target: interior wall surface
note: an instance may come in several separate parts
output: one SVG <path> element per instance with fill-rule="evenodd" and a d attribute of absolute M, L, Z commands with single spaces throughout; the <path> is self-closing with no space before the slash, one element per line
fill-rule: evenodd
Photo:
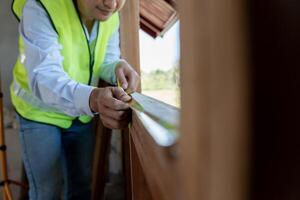
<path fill-rule="evenodd" d="M 0 64 L 2 84 L 2 89 L 4 96 L 4 104 L 7 108 L 12 109 L 12 105 L 10 100 L 9 87 L 12 80 L 12 70 L 15 62 L 18 55 L 17 43 L 18 37 L 18 22 L 14 16 L 11 10 L 11 0 L 1 0 L 0 3 Z"/>

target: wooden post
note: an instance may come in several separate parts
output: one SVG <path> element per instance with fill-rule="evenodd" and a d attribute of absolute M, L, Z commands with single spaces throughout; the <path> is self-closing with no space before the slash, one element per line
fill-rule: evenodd
<path fill-rule="evenodd" d="M 127 1 L 124 7 L 121 11 L 121 15 L 120 16 L 121 20 L 120 29 L 121 53 L 123 58 L 140 74 L 140 68 L 139 45 L 139 0 L 131 0 Z M 123 163 L 123 169 L 125 178 L 126 190 L 126 199 L 129 200 L 133 199 L 132 190 L 132 175 L 131 171 L 132 165 L 130 164 L 136 160 L 132 160 L 131 153 L 132 152 L 131 147 L 131 142 L 132 140 L 130 136 L 130 131 L 126 130 L 122 132 L 122 139 Z M 141 87 L 139 87 L 139 91 L 141 91 Z"/>
<path fill-rule="evenodd" d="M 112 130 L 104 127 L 100 119 L 96 118 L 95 120 L 97 120 L 96 137 L 95 152 L 94 157 L 93 170 L 92 199 L 95 200 L 100 200 L 104 199 L 105 186 L 106 180 L 107 175 L 109 170 L 108 169 L 109 149 L 110 149 L 111 139 Z"/>
<path fill-rule="evenodd" d="M 181 182 L 182 192 L 181 199 L 198 200 L 247 200 L 247 172 L 248 160 L 249 106 L 249 88 L 247 48 L 247 32 L 244 0 L 180 0 L 179 7 L 181 22 L 181 101 L 182 102 L 181 123 L 180 160 Z"/>
<path fill-rule="evenodd" d="M 121 11 L 121 16 L 120 14 L 121 22 L 120 26 L 121 48 L 121 52 L 122 58 L 123 58 L 129 62 L 136 71 L 140 74 L 140 65 L 139 44 L 139 0 L 131 0 L 126 2 L 124 7 Z"/>

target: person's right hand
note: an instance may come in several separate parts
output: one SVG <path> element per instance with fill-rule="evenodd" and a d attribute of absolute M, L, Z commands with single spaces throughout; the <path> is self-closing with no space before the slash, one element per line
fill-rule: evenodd
<path fill-rule="evenodd" d="M 130 113 L 129 104 L 125 102 L 131 101 L 131 97 L 121 88 L 115 87 L 106 87 L 104 88 L 95 88 L 91 93 L 89 103 L 90 101 L 90 107 L 93 112 L 99 113 L 101 119 L 105 127 L 113 129 L 121 129 L 126 127 L 130 121 Z"/>

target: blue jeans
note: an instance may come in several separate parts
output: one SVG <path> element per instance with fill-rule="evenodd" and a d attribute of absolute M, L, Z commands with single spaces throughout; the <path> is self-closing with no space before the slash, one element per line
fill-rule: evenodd
<path fill-rule="evenodd" d="M 64 197 L 63 199 L 74 200 L 89 200 L 91 197 L 91 187 L 92 165 L 94 146 L 94 135 L 92 131 L 92 123 L 84 124 L 78 120 L 74 120 L 72 126 L 66 130 L 52 125 L 30 121 L 19 116 L 20 130 L 20 138 L 21 142 L 22 156 L 29 183 L 29 196 L 30 200 L 58 200 Z"/>

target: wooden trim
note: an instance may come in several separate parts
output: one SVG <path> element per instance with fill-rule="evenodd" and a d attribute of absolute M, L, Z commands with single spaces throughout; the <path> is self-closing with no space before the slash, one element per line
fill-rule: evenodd
<path fill-rule="evenodd" d="M 139 45 L 139 0 L 131 0 L 127 1 L 120 13 L 120 33 L 121 53 L 123 58 L 127 60 L 136 71 L 140 74 L 140 68 Z M 133 199 L 132 188 L 132 159 L 135 159 L 135 157 L 132 158 L 131 149 L 131 137 L 128 129 L 122 132 L 123 136 L 122 137 L 123 162 L 123 172 L 125 176 L 126 199 L 129 200 Z M 139 87 L 138 91 L 141 91 L 141 87 Z"/>
<path fill-rule="evenodd" d="M 140 23 L 142 30 L 143 30 L 155 38 L 160 35 L 161 36 L 170 29 L 173 25 L 178 19 L 178 13 L 176 9 L 171 3 L 164 0 L 140 0 L 140 16 L 141 18 Z"/>
<path fill-rule="evenodd" d="M 132 199 L 137 200 L 155 200 L 152 196 L 150 190 L 149 192 L 149 187 L 146 181 L 143 169 L 139 161 L 138 154 L 137 149 L 136 151 L 135 145 L 132 145 L 131 151 L 132 163 L 131 161 L 132 171 L 131 169 L 132 177 L 132 182 L 134 183 L 132 186 Z M 129 139 L 131 139 L 130 143 L 133 144 L 133 142 L 132 138 Z"/>
<path fill-rule="evenodd" d="M 132 151 L 132 147 L 130 134 L 129 129 L 125 129 L 127 130 L 122 131 L 122 152 L 123 168 L 124 180 L 125 186 L 125 190 L 126 200 L 131 200 L 133 192 L 132 191 L 132 182 L 131 184 L 132 176 L 132 172 L 131 168 L 132 164 L 131 165 L 132 157 L 131 153 Z"/>
<path fill-rule="evenodd" d="M 148 134 L 152 136 L 152 137 L 158 145 L 168 147 L 166 146 L 171 146 L 176 143 L 179 136 L 178 130 L 179 128 L 179 109 L 175 107 L 142 94 L 136 93 L 131 94 L 133 99 L 130 104 L 137 117 L 147 131 Z"/>
<path fill-rule="evenodd" d="M 245 0 L 180 0 L 179 6 L 181 25 L 181 101 L 182 105 L 181 122 L 180 159 L 179 169 L 182 179 L 179 188 L 182 188 L 181 199 L 198 200 L 215 200 L 219 199 L 226 200 L 245 200 L 248 196 L 247 185 L 249 149 L 249 102 L 249 90 L 247 39 L 247 24 Z"/>
<path fill-rule="evenodd" d="M 129 133 L 129 139 L 126 134 L 123 138 L 124 161 L 128 162 L 129 159 L 131 163 L 126 163 L 124 168 L 126 177 L 127 189 L 127 199 L 134 199 L 138 200 L 143 199 L 147 200 L 156 199 L 162 200 L 166 199 L 176 199 L 177 183 L 174 163 L 176 159 L 174 156 L 174 148 L 165 148 L 158 146 L 137 118 L 134 111 L 132 126 Z M 121 11 L 121 43 L 122 55 L 140 74 L 139 61 L 139 0 L 134 0 L 132 1 L 127 1 L 125 8 Z M 129 183 L 131 187 L 127 187 Z M 125 130 L 123 134 L 127 133 Z"/>
<path fill-rule="evenodd" d="M 132 161 L 134 161 L 132 168 L 141 168 L 142 172 L 140 175 L 144 176 L 146 182 L 144 190 L 148 190 L 151 192 L 148 196 L 154 199 L 165 200 L 172 200 L 177 199 L 178 193 L 178 180 L 175 163 L 177 159 L 176 154 L 176 146 L 169 148 L 160 147 L 160 146 L 156 144 L 136 115 L 133 111 L 133 118 L 132 125 L 130 129 L 132 139 L 132 143 L 136 151 L 136 158 Z M 143 187 L 142 189 L 137 182 L 133 182 L 133 192 L 138 193 L 142 192 Z"/>
<path fill-rule="evenodd" d="M 100 119 L 98 118 L 94 120 L 97 121 L 96 138 L 95 150 L 93 168 L 93 180 L 92 199 L 95 200 L 100 200 L 104 199 L 104 193 L 106 181 L 106 179 L 109 169 L 108 170 L 109 149 L 110 151 L 111 138 L 112 130 L 104 127 Z"/>
<path fill-rule="evenodd" d="M 174 164 L 176 159 L 174 147 L 170 148 L 165 148 L 158 146 L 143 125 L 138 119 L 134 111 L 133 112 L 133 119 L 131 128 L 129 132 L 123 130 L 123 141 L 124 167 L 125 178 L 127 191 L 126 195 L 127 199 L 134 199 L 138 200 L 143 199 L 148 200 L 157 199 L 161 200 L 176 199 L 177 184 L 178 182 L 175 170 L 176 165 Z M 122 55 L 140 74 L 139 61 L 139 1 L 137 0 L 127 1 L 126 5 L 121 13 L 121 43 Z M 157 117 L 157 110 L 153 112 L 151 103 L 146 105 L 148 111 Z M 154 106 L 159 102 L 158 101 L 150 99 Z M 173 110 L 164 104 L 158 104 L 158 105 L 169 108 L 168 111 Z"/>
<path fill-rule="evenodd" d="M 140 67 L 139 46 L 139 0 L 129 0 L 131 1 L 127 1 L 123 9 L 121 10 L 120 15 L 121 21 L 120 25 L 121 49 L 121 54 L 124 59 L 128 61 L 127 62 L 131 64 L 134 69 L 140 74 Z"/>
<path fill-rule="evenodd" d="M 141 29 L 150 35 L 154 38 L 157 38 L 155 37 L 159 36 L 160 32 L 160 30 L 155 27 L 142 17 L 140 19 L 141 24 L 140 22 Z"/>
<path fill-rule="evenodd" d="M 166 123 L 173 128 L 179 128 L 179 110 L 178 108 L 148 96 L 138 93 L 134 93 L 133 92 L 132 97 L 134 101 L 131 103 L 137 103 L 139 106 L 138 110 L 143 112 L 151 117 L 156 121 L 159 123 L 162 122 Z"/>

